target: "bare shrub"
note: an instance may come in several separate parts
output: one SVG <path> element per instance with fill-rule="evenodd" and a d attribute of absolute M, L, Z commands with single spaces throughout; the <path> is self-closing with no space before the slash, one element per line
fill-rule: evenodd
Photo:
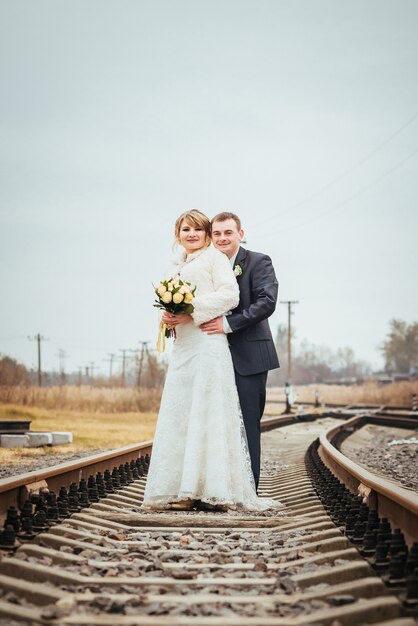
<path fill-rule="evenodd" d="M 29 374 L 24 365 L 9 357 L 5 356 L 0 358 L 0 385 L 5 385 L 9 386 L 20 385 L 29 383 Z"/>

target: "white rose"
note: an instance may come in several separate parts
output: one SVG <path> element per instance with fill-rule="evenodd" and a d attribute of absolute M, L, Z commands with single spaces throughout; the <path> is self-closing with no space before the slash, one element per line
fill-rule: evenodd
<path fill-rule="evenodd" d="M 157 289 L 157 293 L 161 296 L 167 291 L 167 288 L 162 284 L 160 284 Z"/>
<path fill-rule="evenodd" d="M 171 291 L 167 291 L 162 295 L 162 299 L 164 303 L 170 303 L 172 300 L 172 296 Z"/>
<path fill-rule="evenodd" d="M 183 301 L 183 295 L 179 292 L 178 292 L 173 295 L 173 301 L 175 304 L 179 304 L 180 303 Z"/>
<path fill-rule="evenodd" d="M 184 302 L 187 304 L 191 303 L 193 299 L 193 294 L 189 293 L 186 293 L 184 297 Z"/>

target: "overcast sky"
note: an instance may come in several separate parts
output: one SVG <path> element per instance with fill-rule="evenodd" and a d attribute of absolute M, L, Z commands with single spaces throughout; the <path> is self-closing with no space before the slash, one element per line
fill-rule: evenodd
<path fill-rule="evenodd" d="M 155 343 L 157 324 L 151 283 L 161 279 L 171 254 L 175 217 L 192 206 L 209 214 L 228 209 L 241 215 L 249 248 L 271 254 L 280 283 L 280 299 L 298 299 L 293 320 L 298 339 L 335 348 L 351 345 L 357 356 L 381 367 L 379 348 L 392 317 L 417 321 L 418 177 L 418 3 L 414 0 L 73 0 L 0 0 L 0 288 L 0 352 L 21 360 L 28 366 L 36 365 L 36 346 L 26 338 L 39 332 L 50 340 L 43 343 L 44 368 L 58 368 L 58 349 L 67 351 L 67 371 L 93 362 L 107 372 L 105 357 L 121 348 L 136 348 L 141 339 Z M 271 320 L 273 331 L 288 318 L 285 306 L 280 304 Z"/>

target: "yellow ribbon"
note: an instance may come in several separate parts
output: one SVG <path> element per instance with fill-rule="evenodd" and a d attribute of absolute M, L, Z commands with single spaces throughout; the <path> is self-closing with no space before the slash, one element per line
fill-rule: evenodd
<path fill-rule="evenodd" d="M 165 351 L 165 339 L 166 341 L 165 332 L 167 327 L 166 324 L 161 321 L 159 327 L 159 329 L 157 341 L 157 352 L 160 354 Z"/>

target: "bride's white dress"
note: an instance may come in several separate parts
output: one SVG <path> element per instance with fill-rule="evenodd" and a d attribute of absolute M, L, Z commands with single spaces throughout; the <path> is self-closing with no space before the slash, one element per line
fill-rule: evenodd
<path fill-rule="evenodd" d="M 162 397 L 143 503 L 144 508 L 165 508 L 171 503 L 189 498 L 212 504 L 228 505 L 246 510 L 261 510 L 271 507 L 274 502 L 257 497 L 235 381 L 232 360 L 226 335 L 222 334 L 208 335 L 199 329 L 200 324 L 226 312 L 237 305 L 239 297 L 238 287 L 227 257 L 211 246 L 181 259 L 172 272 L 180 275 L 182 279 L 196 285 L 194 322 L 176 326 L 176 336 Z"/>

